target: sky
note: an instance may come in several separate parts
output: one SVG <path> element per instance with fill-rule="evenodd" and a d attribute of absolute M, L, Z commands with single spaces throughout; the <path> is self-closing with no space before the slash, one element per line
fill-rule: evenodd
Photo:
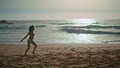
<path fill-rule="evenodd" d="M 31 20 L 48 19 L 120 19 L 120 0 L 0 0 L 0 19 L 15 20 Z"/>

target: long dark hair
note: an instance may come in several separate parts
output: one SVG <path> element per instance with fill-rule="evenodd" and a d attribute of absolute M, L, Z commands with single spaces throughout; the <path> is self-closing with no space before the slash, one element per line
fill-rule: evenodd
<path fill-rule="evenodd" d="M 34 26 L 33 25 L 29 27 L 29 31 L 34 31 Z"/>

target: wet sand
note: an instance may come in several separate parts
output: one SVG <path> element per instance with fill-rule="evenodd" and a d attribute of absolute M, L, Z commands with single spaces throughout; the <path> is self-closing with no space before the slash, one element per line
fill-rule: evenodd
<path fill-rule="evenodd" d="M 29 51 L 27 56 L 23 56 L 25 50 L 27 46 L 25 45 L 16 45 L 18 44 L 13 45 L 12 43 L 12 45 L 8 44 L 10 45 L 1 44 L 0 47 L 0 68 L 119 68 L 120 66 L 120 44 L 39 44 L 36 51 L 36 55 L 32 55 L 32 53 L 33 45 Z"/>

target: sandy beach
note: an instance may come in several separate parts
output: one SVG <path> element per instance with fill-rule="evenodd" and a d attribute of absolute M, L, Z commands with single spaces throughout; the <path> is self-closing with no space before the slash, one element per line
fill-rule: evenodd
<path fill-rule="evenodd" d="M 23 57 L 24 52 L 27 46 L 25 45 L 10 44 L 5 45 L 1 44 L 0 47 L 0 68 L 119 68 L 120 66 L 120 45 L 118 44 L 39 44 L 36 51 L 36 55 L 32 55 L 32 53 L 33 45 L 31 48 L 28 53 L 28 55 Z"/>

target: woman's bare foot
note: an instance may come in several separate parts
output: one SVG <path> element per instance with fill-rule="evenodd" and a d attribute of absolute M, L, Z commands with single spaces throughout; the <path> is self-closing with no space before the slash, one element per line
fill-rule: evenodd
<path fill-rule="evenodd" d="M 23 56 L 27 56 L 26 52 Z"/>

